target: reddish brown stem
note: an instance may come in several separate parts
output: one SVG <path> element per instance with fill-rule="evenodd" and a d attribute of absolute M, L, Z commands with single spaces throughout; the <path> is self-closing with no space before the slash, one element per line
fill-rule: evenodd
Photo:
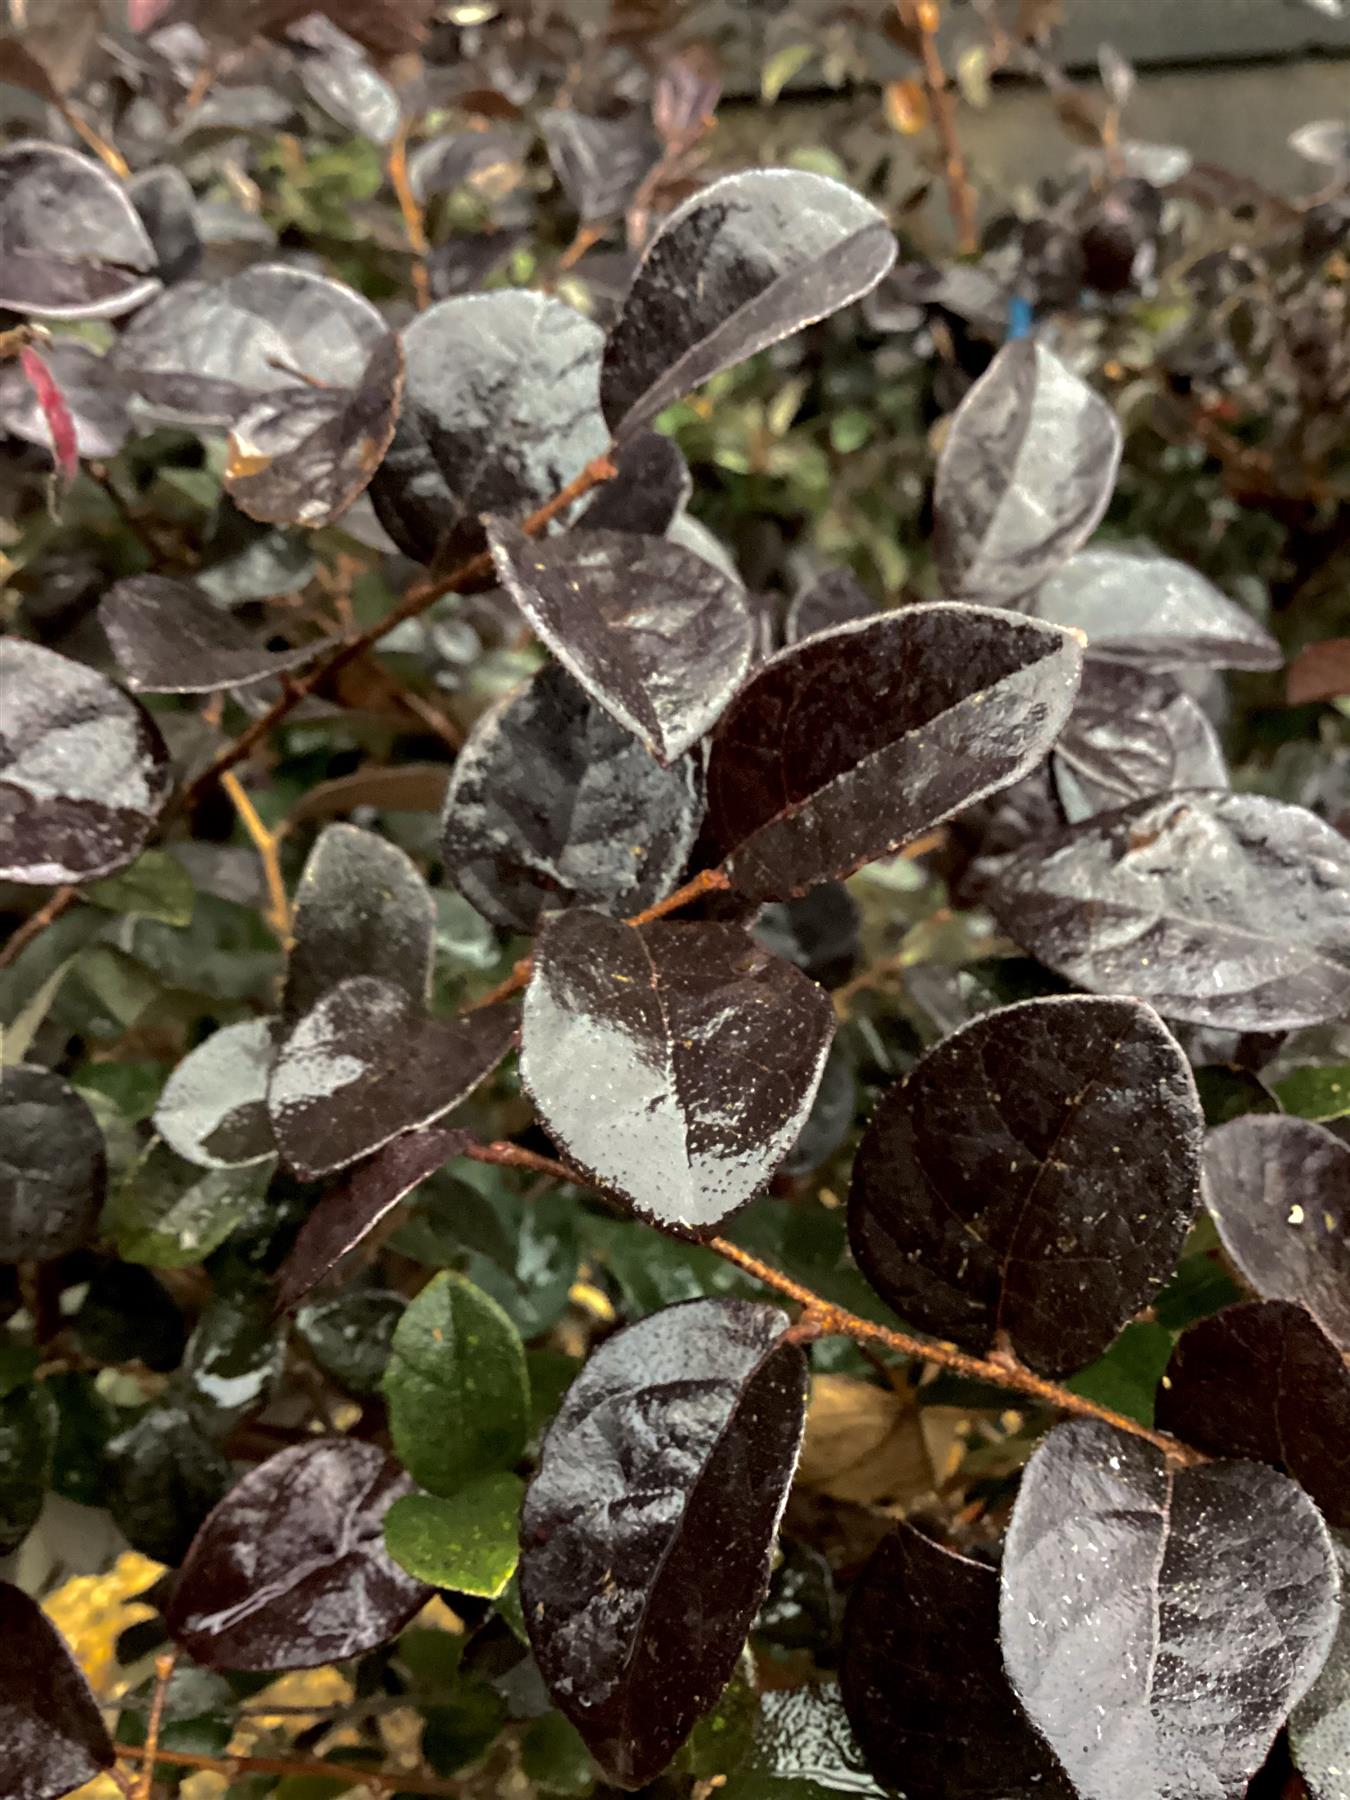
<path fill-rule="evenodd" d="M 174 1766 L 222 1774 L 232 1781 L 249 1773 L 323 1777 L 348 1785 L 431 1796 L 458 1796 L 464 1792 L 463 1783 L 405 1771 L 373 1770 L 315 1759 L 242 1755 L 218 1756 L 160 1748 L 156 1753 L 156 1761 Z M 149 1747 L 116 1744 L 118 1757 L 146 1760 Z"/>
<path fill-rule="evenodd" d="M 959 251 L 963 255 L 976 253 L 979 244 L 976 222 L 976 203 L 957 129 L 955 105 L 937 39 L 941 10 L 936 0 L 896 0 L 902 21 L 918 38 L 929 110 L 939 139 L 951 213 L 956 232 Z"/>
<path fill-rule="evenodd" d="M 42 907 L 27 918 L 12 934 L 0 951 L 0 970 L 15 962 L 26 946 L 75 904 L 80 896 L 78 887 L 68 886 L 56 890 Z"/>

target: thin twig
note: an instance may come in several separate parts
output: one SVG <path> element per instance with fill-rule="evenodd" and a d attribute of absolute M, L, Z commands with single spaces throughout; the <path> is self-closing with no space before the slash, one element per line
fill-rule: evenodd
<path fill-rule="evenodd" d="M 149 1800 L 153 1789 L 154 1770 L 168 1689 L 177 1659 L 177 1650 L 173 1649 L 159 1656 L 155 1663 L 155 1685 L 142 1754 L 144 1763 L 140 1778 L 140 1786 L 137 1800 Z"/>
<path fill-rule="evenodd" d="M 584 1176 L 564 1163 L 539 1154 L 505 1140 L 495 1140 L 485 1144 L 474 1144 L 462 1153 L 470 1159 L 493 1165 L 522 1169 L 542 1175 L 557 1182 L 578 1185 L 589 1185 Z"/>
<path fill-rule="evenodd" d="M 389 1792 L 403 1792 L 431 1796 L 457 1797 L 464 1792 L 463 1783 L 406 1771 L 368 1769 L 316 1759 L 237 1755 L 215 1756 L 200 1753 L 158 1749 L 157 1760 L 165 1764 L 222 1774 L 232 1781 L 250 1773 L 322 1777 L 347 1784 Z M 118 1756 L 145 1760 L 149 1747 L 115 1744 Z"/>
<path fill-rule="evenodd" d="M 429 248 L 422 208 L 412 187 L 407 164 L 407 144 L 411 120 L 405 117 L 401 122 L 390 148 L 387 165 L 389 176 L 398 201 L 408 247 L 412 257 L 412 280 L 417 308 L 424 311 L 431 303 L 430 278 L 426 260 Z"/>
<path fill-rule="evenodd" d="M 30 942 L 73 906 L 80 897 L 80 890 L 74 886 L 66 886 L 57 890 L 42 907 L 27 918 L 12 934 L 0 951 L 0 969 L 7 967 L 15 961 Z"/>
<path fill-rule="evenodd" d="M 940 143 L 951 214 L 956 231 L 960 255 L 975 254 L 979 246 L 976 224 L 976 201 L 958 134 L 952 92 L 936 39 L 941 17 L 938 0 L 895 0 L 903 24 L 917 35 L 929 108 Z"/>
<path fill-rule="evenodd" d="M 284 880 L 280 866 L 277 837 L 264 823 L 234 772 L 226 771 L 220 781 L 258 853 L 262 866 L 269 898 L 265 918 L 284 946 L 289 946 L 291 925 L 290 908 Z"/>

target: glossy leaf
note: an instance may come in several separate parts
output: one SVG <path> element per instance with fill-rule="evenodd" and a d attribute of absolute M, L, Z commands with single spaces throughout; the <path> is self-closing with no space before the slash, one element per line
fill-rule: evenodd
<path fill-rule="evenodd" d="M 403 551 L 424 562 L 482 544 L 477 518 L 484 513 L 525 514 L 551 497 L 606 448 L 607 436 L 598 408 L 599 363 L 603 339 L 597 326 L 560 301 L 518 289 L 446 299 L 418 315 L 402 335 L 407 367 L 403 406 L 393 441 L 370 489 L 381 523 Z"/>
<path fill-rule="evenodd" d="M 395 1638 L 423 1606 L 429 1591 L 394 1563 L 384 1548 L 383 1516 L 412 1485 L 378 1446 L 345 1438 L 328 1438 L 285 1449 L 249 1471 L 207 1518 L 191 1545 L 164 1616 L 172 1637 L 198 1664 L 210 1668 L 270 1671 L 314 1667 L 361 1654 Z"/>
<path fill-rule="evenodd" d="M 446 1022 L 426 1017 L 401 987 L 376 977 L 356 976 L 340 982 L 301 1018 L 279 1047 L 266 1100 L 281 1157 L 302 1179 L 314 1179 L 373 1153 L 398 1135 L 434 1122 L 465 1098 L 503 1058 L 517 1033 L 518 1015 L 512 1006 L 501 1003 Z"/>
<path fill-rule="evenodd" d="M 454 763 L 442 824 L 445 874 L 486 918 L 506 930 L 533 931 L 543 912 L 588 904 L 623 916 L 639 912 L 675 888 L 695 842 L 702 815 L 702 771 L 689 755 L 664 769 L 556 663 L 481 717 Z"/>
<path fill-rule="evenodd" d="M 583 223 L 612 219 L 622 214 L 642 181 L 661 155 L 661 144 L 647 117 L 635 110 L 613 118 L 597 117 L 567 108 L 553 108 L 540 113 L 539 125 L 551 162 L 561 184 Z"/>
<path fill-rule="evenodd" d="M 55 1072 L 20 1064 L 0 1070 L 0 1264 L 48 1260 L 81 1246 L 93 1233 L 107 1182 L 104 1137 L 84 1099 Z"/>
<path fill-rule="evenodd" d="M 1350 1353 L 1350 1146 L 1321 1125 L 1293 1118 L 1249 1116 L 1231 1121 L 1210 1134 L 1205 1147 L 1201 1193 L 1232 1263 L 1260 1295 L 1304 1305 L 1340 1350 Z"/>
<path fill-rule="evenodd" d="M 1272 1084 L 1271 1089 L 1283 1110 L 1288 1114 L 1325 1123 L 1350 1115 L 1350 1061 L 1306 1066 L 1292 1070 Z"/>
<path fill-rule="evenodd" d="M 864 295 L 880 281 L 895 260 L 896 242 L 880 213 L 856 193 L 820 175 L 782 169 L 746 171 L 714 182 L 675 210 L 649 241 L 606 347 L 601 387 L 604 414 L 618 439 L 651 421 L 659 412 L 720 372 Z"/>
<path fill-rule="evenodd" d="M 849 569 L 829 570 L 802 589 L 792 601 L 786 616 L 786 642 L 795 644 L 810 636 L 842 625 L 873 618 L 876 610 L 867 592 Z"/>
<path fill-rule="evenodd" d="M 1067 634 L 1024 625 L 1000 611 L 941 603 L 914 606 L 825 632 L 779 653 L 753 675 L 721 720 L 712 746 L 708 777 L 709 826 L 737 891 L 753 899 L 784 899 L 895 850 L 965 807 L 1019 779 L 1044 757 L 1072 708 L 1082 655 Z"/>
<path fill-rule="evenodd" d="M 1087 658 L 1075 707 L 1053 750 L 1051 764 L 1059 800 L 1070 824 L 1126 804 L 1184 788 L 1224 789 L 1229 785 L 1226 764 L 1217 734 L 1199 704 L 1169 676 Z"/>
<path fill-rule="evenodd" d="M 1190 1327 L 1176 1345 L 1157 1401 L 1159 1427 L 1211 1454 L 1248 1457 L 1281 1467 L 1306 1489 L 1331 1525 L 1350 1526 L 1350 1368 L 1307 1310 L 1287 1301 L 1271 1300 L 1236 1305 Z"/>
<path fill-rule="evenodd" d="M 223 1496 L 233 1477 L 232 1465 L 180 1405 L 164 1404 L 144 1412 L 133 1424 L 110 1440 L 106 1448 L 107 1504 L 115 1522 L 134 1548 L 173 1567 L 182 1561 L 200 1524 Z"/>
<path fill-rule="evenodd" d="M 1258 1464 L 1230 1461 L 1179 1469 L 1153 1447 L 1093 1420 L 1058 1426 L 1036 1451 L 1022 1479 L 1002 1562 L 1001 1630 L 1005 1665 L 1023 1706 L 1056 1753 L 1083 1800 L 1136 1800 L 1143 1793 L 1239 1800 L 1292 1707 L 1309 1688 L 1328 1652 L 1336 1620 L 1336 1573 L 1329 1534 L 1312 1501 L 1289 1479 Z"/>
<path fill-rule="evenodd" d="M 880 1800 L 884 1790 L 868 1775 L 865 1761 L 847 1718 L 837 1684 L 818 1683 L 798 1688 L 765 1690 L 760 1696 L 749 1749 L 716 1791 L 727 1800 L 828 1800 L 835 1793 L 853 1796 L 855 1800 Z M 725 1744 L 718 1742 L 715 1773 L 720 1775 L 729 1758 Z M 726 1725 L 715 1712 L 704 1725 Z"/>
<path fill-rule="evenodd" d="M 524 1484 L 514 1473 L 496 1473 L 479 1478 L 449 1497 L 413 1494 L 396 1501 L 385 1519 L 386 1544 L 393 1559 L 416 1578 L 445 1589 L 492 1599 L 500 1596 L 515 1570 L 518 1559 L 519 1513 Z"/>
<path fill-rule="evenodd" d="M 103 675 L 40 646 L 11 636 L 0 639 L 0 686 L 6 701 L 0 720 L 0 879 L 36 884 L 77 883 L 112 874 L 134 861 L 148 838 L 168 795 L 171 776 L 167 750 L 156 726 L 144 710 Z"/>
<path fill-rule="evenodd" d="M 574 529 L 602 529 L 632 532 L 655 537 L 664 535 L 687 501 L 692 491 L 692 478 L 681 451 L 673 439 L 655 431 L 644 430 L 634 434 L 614 454 L 616 473 L 592 495 L 574 522 Z"/>
<path fill-rule="evenodd" d="M 572 1161 L 652 1222 L 706 1236 L 766 1183 L 795 1141 L 809 1113 L 836 1024 L 827 995 L 796 969 L 762 949 L 739 926 L 663 921 L 637 928 L 578 910 L 549 922 L 538 937 L 522 1022 L 521 1077 L 549 1131 Z"/>
<path fill-rule="evenodd" d="M 1006 601 L 1035 587 L 1084 543 L 1103 515 L 1113 489 L 1122 443 L 1120 427 L 1107 403 L 1034 338 L 1023 338 L 1005 345 L 956 410 L 938 461 L 934 495 L 935 557 L 946 593 L 977 600 Z"/>
<path fill-rule="evenodd" d="M 57 339 L 43 347 L 43 361 L 67 411 L 74 432 L 76 453 L 83 458 L 113 457 L 122 447 L 130 431 L 124 388 L 105 358 L 90 346 L 73 339 Z M 26 442 L 54 449 L 53 425 L 19 359 L 0 363 L 0 429 Z"/>
<path fill-rule="evenodd" d="M 1290 1752 L 1295 1765 L 1307 1784 L 1312 1800 L 1346 1800 L 1350 1762 L 1350 1533 L 1332 1534 L 1341 1573 L 1340 1621 L 1334 1645 L 1321 1673 L 1291 1715 L 1288 1728 Z"/>
<path fill-rule="evenodd" d="M 529 624 L 588 693 L 666 766 L 684 754 L 718 719 L 750 665 L 753 627 L 740 584 L 691 552 L 667 540 L 620 532 L 589 530 L 538 543 L 500 521 L 491 522 L 489 535 L 499 575 Z"/>
<path fill-rule="evenodd" d="M 89 1684 L 67 1646 L 39 1605 L 18 1587 L 0 1581 L 0 1787 L 10 1800 L 57 1800 L 110 1767 L 115 1759 L 112 1743 Z"/>
<path fill-rule="evenodd" d="M 154 249 L 134 208 L 120 183 L 97 160 L 55 144 L 24 141 L 0 149 L 0 305 L 15 312 L 59 319 L 113 318 L 144 304 L 157 290 Z"/>
<path fill-rule="evenodd" d="M 203 1260 L 251 1213 L 268 1188 L 275 1165 L 274 1156 L 242 1168 L 227 1166 L 202 1168 L 179 1157 L 169 1146 L 156 1138 L 114 1191 L 103 1218 L 103 1230 L 112 1236 L 124 1260 L 161 1268 L 189 1267 Z"/>
<path fill-rule="evenodd" d="M 870 1767 L 886 1786 L 914 1800 L 985 1800 L 995 1790 L 1002 1800 L 1073 1800 L 1074 1790 L 1024 1712 L 1005 1673 L 999 1649 L 999 1577 L 995 1568 L 940 1546 L 903 1523 L 880 1543 L 849 1593 L 839 1687 L 849 1720 Z"/>
<path fill-rule="evenodd" d="M 276 1156 L 275 1144 L 265 1102 L 267 1083 L 274 1057 L 274 1020 L 254 1019 L 223 1027 L 194 1049 L 172 1071 L 153 1114 L 155 1127 L 174 1152 L 199 1167 L 220 1169 L 260 1163 Z"/>
<path fill-rule="evenodd" d="M 319 638 L 291 649 L 271 650 L 231 614 L 218 607 L 191 581 L 141 574 L 113 584 L 101 604 L 99 618 L 129 688 L 136 693 L 205 693 L 257 684 L 312 661 L 332 645 L 332 639 Z"/>
<path fill-rule="evenodd" d="M 421 1486 L 440 1496 L 452 1496 L 474 1478 L 509 1468 L 523 1454 L 528 1434 L 529 1392 L 523 1347 L 518 1333 L 497 1303 L 462 1276 L 445 1271 L 435 1276 L 406 1309 L 395 1332 L 384 1382 L 392 1440 L 398 1456 Z"/>
<path fill-rule="evenodd" d="M 981 895 L 1006 931 L 1027 951 L 1067 979 L 1098 992 L 1125 992 L 1149 1001 L 1168 1017 L 1230 1030 L 1282 1030 L 1338 1017 L 1350 1002 L 1350 844 L 1329 826 L 1305 809 L 1254 795 L 1196 790 L 1132 804 L 1036 840 L 1010 856 L 987 862 Z"/>
<path fill-rule="evenodd" d="M 698 1300 L 657 1313 L 608 1339 L 592 1356 L 568 1392 L 547 1437 L 521 1516 L 521 1601 L 534 1652 L 557 1707 L 573 1722 L 612 1782 L 638 1788 L 657 1775 L 726 1685 L 767 1585 L 772 1545 L 801 1442 L 807 1373 L 801 1350 L 784 1339 L 787 1320 L 777 1309 L 744 1301 Z"/>
<path fill-rule="evenodd" d="M 387 1363 L 393 1332 L 404 1309 L 404 1296 L 379 1288 L 356 1288 L 315 1299 L 300 1307 L 295 1320 L 295 1332 L 322 1372 L 347 1391 L 363 1397 L 377 1395 Z"/>
<path fill-rule="evenodd" d="M 855 1259 L 876 1290 L 903 1318 L 934 1335 L 986 1354 L 1005 1333 L 1015 1354 L 1044 1374 L 1066 1373 L 1094 1359 L 1172 1274 L 1197 1206 L 1203 1116 L 1186 1056 L 1155 1013 L 1134 1001 L 1069 996 L 1029 1001 L 978 1017 L 941 1041 L 878 1104 L 855 1159 L 849 1203 L 849 1236 Z"/>

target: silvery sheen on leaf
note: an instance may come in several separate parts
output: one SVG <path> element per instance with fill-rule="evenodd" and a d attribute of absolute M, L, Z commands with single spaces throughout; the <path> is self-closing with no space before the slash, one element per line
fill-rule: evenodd
<path fill-rule="evenodd" d="M 56 144 L 22 141 L 0 147 L 0 307 L 52 320 L 112 319 L 141 306 L 158 291 L 154 248 L 121 183 L 96 159 Z"/>
<path fill-rule="evenodd" d="M 1230 783 L 1219 737 L 1198 702 L 1170 676 L 1097 659 L 1088 654 L 1075 707 L 1050 756 L 1056 792 L 1069 823 L 1180 788 L 1226 788 Z"/>
<path fill-rule="evenodd" d="M 107 1160 L 103 1135 L 85 1100 L 58 1073 L 20 1063 L 0 1069 L 0 1251 L 0 1264 L 44 1261 L 80 1247 L 93 1235 L 106 1189 Z"/>
<path fill-rule="evenodd" d="M 0 1783 L 9 1800 L 59 1800 L 112 1766 L 115 1750 L 90 1685 L 67 1645 L 36 1600 L 8 1581 L 0 1581 Z"/>
<path fill-rule="evenodd" d="M 191 1051 L 175 1066 L 162 1091 L 153 1116 L 155 1128 L 176 1153 L 201 1168 L 245 1167 L 275 1157 L 276 1147 L 266 1107 L 266 1091 L 275 1051 L 276 1021 L 261 1017 L 223 1026 Z"/>
<path fill-rule="evenodd" d="M 208 693 L 253 685 L 305 666 L 332 648 L 333 639 L 320 637 L 289 649 L 272 650 L 233 615 L 217 606 L 195 582 L 144 573 L 112 584 L 99 606 L 99 619 L 128 687 L 136 693 Z"/>

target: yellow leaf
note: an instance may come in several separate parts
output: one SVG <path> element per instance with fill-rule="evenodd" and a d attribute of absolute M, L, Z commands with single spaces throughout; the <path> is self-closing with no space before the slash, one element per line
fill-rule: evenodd
<path fill-rule="evenodd" d="M 798 1479 L 802 1485 L 833 1498 L 863 1504 L 911 1505 L 934 1488 L 934 1479 L 918 1407 L 894 1391 L 847 1375 L 821 1374 L 813 1377 Z"/>
<path fill-rule="evenodd" d="M 913 78 L 889 82 L 884 89 L 884 104 L 887 121 L 893 130 L 905 135 L 915 135 L 923 131 L 928 121 L 929 113 L 927 97 L 921 83 Z"/>

